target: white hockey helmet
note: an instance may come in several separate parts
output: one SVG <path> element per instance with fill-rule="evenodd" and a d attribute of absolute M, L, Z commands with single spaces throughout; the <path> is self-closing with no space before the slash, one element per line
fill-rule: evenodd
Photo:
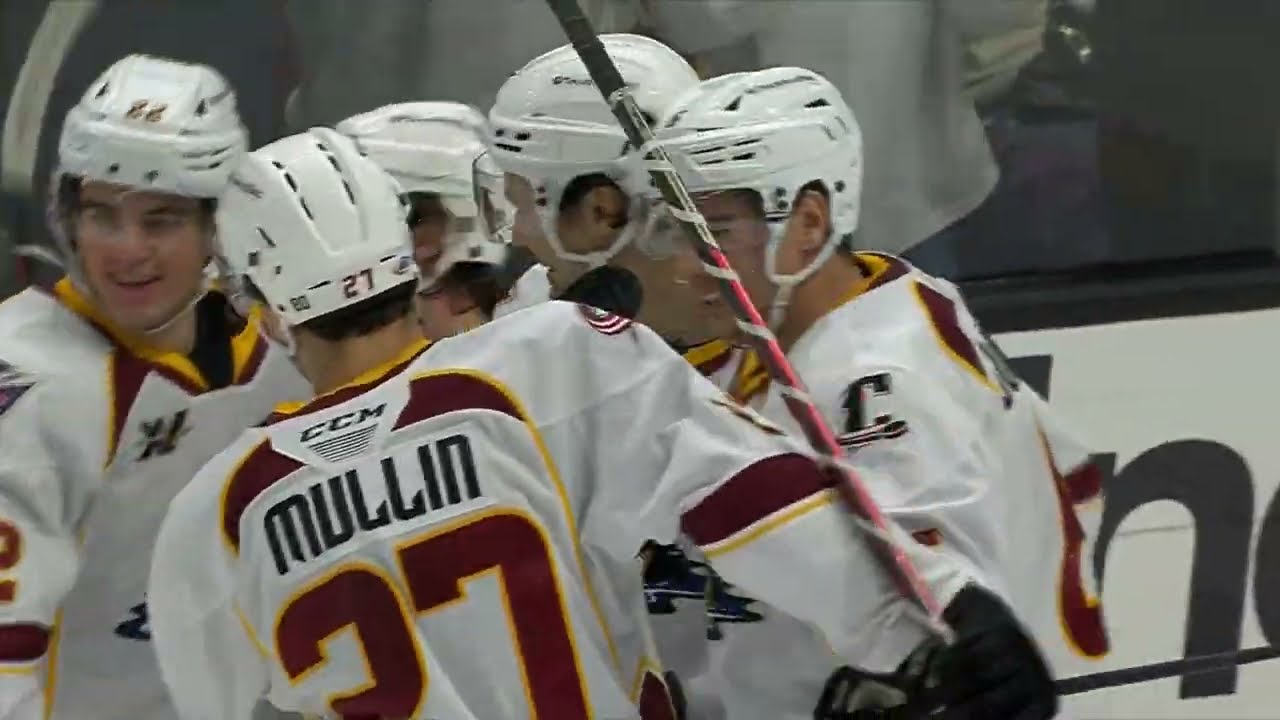
<path fill-rule="evenodd" d="M 248 136 L 237 111 L 235 94 L 225 78 L 211 67 L 134 53 L 116 62 L 98 77 L 65 118 L 58 146 L 58 164 L 51 179 L 49 225 L 70 279 L 86 291 L 69 223 L 71 197 L 63 187 L 69 178 L 110 182 L 133 188 L 204 199 L 218 197 L 234 165 L 247 149 Z M 206 288 L 202 285 L 188 307 L 201 299 Z"/>
<path fill-rule="evenodd" d="M 96 80 L 66 116 L 58 147 L 58 173 L 194 198 L 213 198 L 220 194 L 237 159 L 247 150 L 248 136 L 238 114 L 234 92 L 224 77 L 211 67 L 135 53 L 116 62 Z"/>
<path fill-rule="evenodd" d="M 358 148 L 397 180 L 405 192 L 435 194 L 451 217 L 451 225 L 443 244 L 441 255 L 429 276 L 422 277 L 423 289 L 430 287 L 460 261 L 499 265 L 506 254 L 507 230 L 512 216 L 502 188 L 502 175 L 487 152 L 488 122 L 477 109 L 456 102 L 412 102 L 390 105 L 349 118 L 338 125 L 336 129 L 354 140 Z"/>
<path fill-rule="evenodd" d="M 352 140 L 329 128 L 314 129 L 278 140 L 246 155 L 231 177 L 217 211 L 218 239 L 225 272 L 236 282 L 250 281 L 288 326 L 295 326 L 353 305 L 408 282 L 417 280 L 406 219 L 407 209 L 400 187 L 391 176 L 359 152 Z"/>
<path fill-rule="evenodd" d="M 712 78 L 674 101 L 661 121 L 657 136 L 691 194 L 744 189 L 758 193 L 772 233 L 765 259 L 768 277 L 779 289 L 770 312 L 772 324 L 780 321 L 792 290 L 821 266 L 842 244 L 849 244 L 858 225 L 863 168 L 861 132 L 852 112 L 837 89 L 827 79 L 814 71 L 793 67 L 778 67 Z M 776 272 L 776 254 L 796 197 L 804 187 L 819 182 L 829 198 L 832 229 L 825 248 L 812 263 L 797 273 L 782 276 Z"/>
<path fill-rule="evenodd" d="M 573 47 L 565 44 L 530 61 L 503 84 L 490 111 L 491 143 L 495 159 L 503 170 L 522 177 L 533 187 L 543 230 L 551 247 L 561 258 L 594 266 L 603 265 L 634 238 L 640 214 L 637 205 L 643 203 L 649 184 L 641 155 L 632 148 Z M 556 222 L 564 190 L 576 177 L 600 172 L 615 181 L 634 201 L 629 225 L 609 249 L 585 254 L 566 252 L 558 236 Z M 656 120 L 676 96 L 698 83 L 697 73 L 678 53 L 655 39 L 631 34 L 604 34 L 599 39 L 627 83 L 640 109 Z"/>
<path fill-rule="evenodd" d="M 493 241 L 481 241 L 479 242 L 447 242 L 440 256 L 430 271 L 421 276 L 419 284 L 421 291 L 428 292 L 437 288 L 440 281 L 447 276 L 452 269 L 461 264 L 476 264 L 499 268 L 505 264 L 510 251 L 510 244 Z"/>

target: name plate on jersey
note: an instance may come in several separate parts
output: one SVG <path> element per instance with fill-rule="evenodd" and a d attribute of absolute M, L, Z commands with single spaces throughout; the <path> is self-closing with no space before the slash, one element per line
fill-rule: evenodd
<path fill-rule="evenodd" d="M 392 532 L 403 530 L 402 524 L 435 521 L 493 504 L 484 494 L 472 439 L 464 429 L 401 445 L 386 454 L 374 453 L 320 480 L 290 484 L 289 492 L 273 499 L 261 515 L 261 528 L 276 572 L 282 576 L 325 555 L 340 550 L 358 537 L 390 527 Z"/>

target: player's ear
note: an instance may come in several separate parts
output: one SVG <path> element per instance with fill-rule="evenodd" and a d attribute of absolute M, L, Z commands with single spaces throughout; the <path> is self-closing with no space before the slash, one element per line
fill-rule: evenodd
<path fill-rule="evenodd" d="M 794 204 L 789 222 L 793 226 L 789 231 L 797 237 L 799 250 L 806 260 L 818 255 L 827 242 L 830 226 L 829 204 L 825 195 L 820 191 L 813 189 L 805 189 L 800 192 Z"/>
<path fill-rule="evenodd" d="M 617 186 L 610 183 L 596 186 L 589 191 L 584 199 L 584 205 L 589 213 L 593 236 L 608 237 L 610 240 L 612 235 L 624 227 L 628 219 L 628 207 L 627 198 Z"/>

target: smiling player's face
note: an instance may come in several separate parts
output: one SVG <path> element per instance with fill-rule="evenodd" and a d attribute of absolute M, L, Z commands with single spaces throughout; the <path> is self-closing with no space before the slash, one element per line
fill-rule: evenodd
<path fill-rule="evenodd" d="M 139 333 L 155 328 L 174 318 L 200 292 L 209 251 L 210 221 L 199 200 L 156 192 L 134 191 L 119 185 L 89 181 L 82 186 L 74 222 L 75 244 L 83 275 L 93 301 L 110 320 L 126 332 Z"/>

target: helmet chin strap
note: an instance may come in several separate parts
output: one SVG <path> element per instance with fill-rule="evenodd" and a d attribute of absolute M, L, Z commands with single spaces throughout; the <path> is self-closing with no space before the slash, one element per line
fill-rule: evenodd
<path fill-rule="evenodd" d="M 291 328 L 280 322 L 276 323 L 272 329 L 268 329 L 268 318 L 264 312 L 262 321 L 258 327 L 258 334 L 270 344 L 283 350 L 293 363 L 297 365 L 298 346 Z"/>
<path fill-rule="evenodd" d="M 207 280 L 202 278 L 200 286 L 192 296 L 182 306 L 165 320 L 154 326 L 142 329 L 141 333 L 146 336 L 152 336 L 162 333 L 170 328 L 183 317 L 194 310 L 201 300 L 208 294 L 209 288 Z M 78 267 L 78 257 L 75 265 L 67 267 L 68 275 L 71 279 L 73 284 L 90 296 L 94 294 L 91 287 L 85 280 L 83 271 Z M 70 272 L 73 266 L 76 272 Z"/>
<path fill-rule="evenodd" d="M 144 335 L 152 336 L 166 331 L 186 315 L 194 310 L 199 303 L 207 294 L 207 288 L 202 287 L 194 296 L 183 305 L 181 309 L 174 314 L 167 320 L 154 327 L 146 328 L 142 331 Z"/>
<path fill-rule="evenodd" d="M 277 329 L 281 337 L 274 341 L 283 348 L 290 359 L 296 362 L 298 353 L 298 346 L 294 335 L 291 328 L 287 326 L 283 326 Z M 270 341 L 270 336 L 267 337 Z"/>
<path fill-rule="evenodd" d="M 786 313 L 793 291 L 815 273 L 835 252 L 839 243 L 834 234 L 828 238 L 822 249 L 812 261 L 795 273 L 789 274 L 778 274 L 777 269 L 777 256 L 786 232 L 787 222 L 774 222 L 769 225 L 769 238 L 765 250 L 765 268 L 766 276 L 777 289 L 769 308 L 768 319 L 770 330 L 776 333 L 786 318 Z"/>
<path fill-rule="evenodd" d="M 553 212 L 542 211 L 540 217 L 543 233 L 556 256 L 562 260 L 584 266 L 587 271 L 606 264 L 619 252 L 629 239 L 626 227 L 607 249 L 585 253 L 578 253 L 567 251 L 558 233 L 557 220 Z"/>
<path fill-rule="evenodd" d="M 202 278 L 199 287 L 190 299 L 176 312 L 168 319 L 154 327 L 143 330 L 143 334 L 150 336 L 164 332 L 186 315 L 194 310 L 199 303 L 207 296 L 211 286 L 219 280 L 219 275 L 216 257 L 211 253 L 202 270 Z"/>
<path fill-rule="evenodd" d="M 628 220 L 611 244 L 606 249 L 584 253 L 577 253 L 566 250 L 558 232 L 559 211 L 549 203 L 545 207 L 539 208 L 538 213 L 544 235 L 552 249 L 560 259 L 586 266 L 587 271 L 606 265 L 611 260 L 628 245 L 650 232 L 654 224 L 654 219 L 648 211 L 647 204 L 643 198 L 629 196 Z"/>

